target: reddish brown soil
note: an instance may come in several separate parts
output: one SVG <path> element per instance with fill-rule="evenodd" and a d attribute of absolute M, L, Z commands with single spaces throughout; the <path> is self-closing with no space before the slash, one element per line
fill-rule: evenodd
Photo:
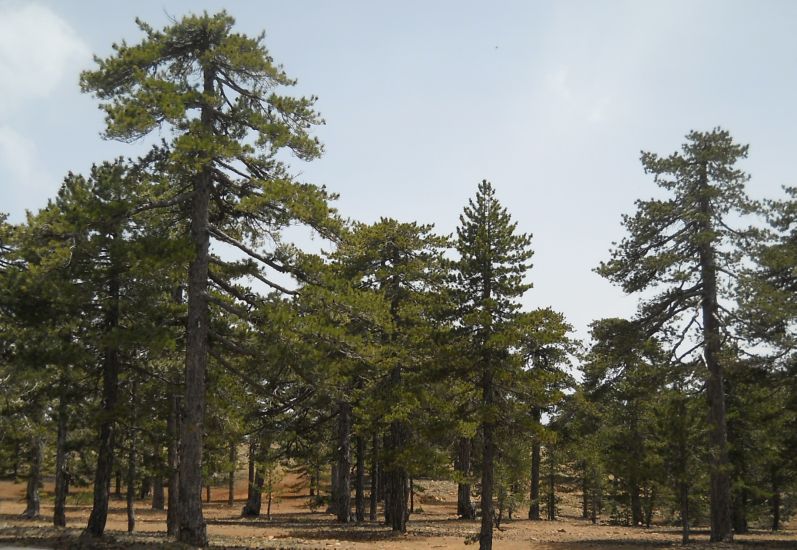
<path fill-rule="evenodd" d="M 466 543 L 478 530 L 478 522 L 457 520 L 455 516 L 455 485 L 443 482 L 425 482 L 426 489 L 418 505 L 423 510 L 411 517 L 407 534 L 395 535 L 377 521 L 345 526 L 336 523 L 331 515 L 308 510 L 306 492 L 293 495 L 289 489 L 297 480 L 287 478 L 272 507 L 272 519 L 245 520 L 239 517 L 245 494 L 245 483 L 238 483 L 235 506 L 229 507 L 226 502 L 226 488 L 213 488 L 213 500 L 204 506 L 211 546 L 217 548 L 339 548 L 396 550 L 406 548 L 468 549 L 477 547 Z M 656 526 L 650 529 L 622 527 L 602 524 L 594 525 L 568 515 L 577 511 L 564 504 L 562 520 L 536 522 L 516 520 L 507 523 L 495 536 L 495 550 L 543 549 L 554 550 L 581 547 L 602 550 L 611 548 L 638 549 L 681 545 L 678 528 Z M 46 484 L 43 494 L 42 519 L 30 521 L 18 518 L 24 507 L 24 485 L 0 481 L 0 546 L 19 545 L 53 548 L 78 547 L 80 533 L 88 517 L 91 504 L 76 504 L 88 500 L 72 495 L 68 501 L 67 515 L 68 529 L 52 528 L 51 486 Z M 126 534 L 127 523 L 124 500 L 114 499 L 112 503 L 105 539 L 98 546 L 104 548 L 136 548 L 179 547 L 165 538 L 165 513 L 150 510 L 147 502 L 141 501 L 136 507 L 137 533 Z M 797 548 L 797 530 L 788 529 L 776 534 L 766 531 L 758 531 L 737 538 L 738 542 L 758 548 Z M 731 548 L 739 545 L 708 544 L 706 530 L 700 530 L 692 536 L 700 548 Z"/>

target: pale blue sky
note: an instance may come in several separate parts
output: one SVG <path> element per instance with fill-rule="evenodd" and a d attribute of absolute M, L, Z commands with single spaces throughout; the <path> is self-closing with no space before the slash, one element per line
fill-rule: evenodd
<path fill-rule="evenodd" d="M 66 171 L 86 172 L 91 163 L 139 152 L 135 146 L 101 141 L 102 116 L 91 97 L 80 95 L 77 84 L 79 69 L 91 67 L 91 54 L 108 55 L 112 41 L 140 39 L 133 20 L 137 15 L 158 28 L 189 11 L 228 9 L 244 33 L 267 32 L 266 43 L 275 59 L 299 80 L 298 93 L 319 95 L 318 108 L 328 123 L 316 132 L 326 146 L 325 157 L 310 164 L 292 164 L 302 177 L 340 193 L 339 210 L 348 217 L 370 222 L 384 216 L 435 224 L 440 232 L 453 232 L 462 208 L 482 178 L 489 179 L 523 231 L 534 233 L 535 264 L 526 301 L 529 307 L 549 305 L 563 312 L 581 330 L 594 318 L 631 314 L 635 303 L 590 271 L 621 236 L 620 215 L 633 212 L 633 200 L 654 194 L 653 181 L 642 173 L 638 159 L 641 148 L 665 154 L 678 148 L 689 129 L 708 130 L 718 125 L 728 128 L 738 141 L 751 144 L 750 158 L 743 166 L 752 174 L 750 193 L 757 197 L 780 195 L 780 185 L 797 185 L 797 100 L 797 1 L 550 1 L 546 2 L 374 1 L 213 2 L 209 1 L 0 1 L 0 208 L 18 222 L 26 209 L 37 209 L 54 193 Z"/>

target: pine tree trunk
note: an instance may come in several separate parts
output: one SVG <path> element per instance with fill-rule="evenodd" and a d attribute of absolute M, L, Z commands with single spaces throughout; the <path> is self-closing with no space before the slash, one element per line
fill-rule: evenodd
<path fill-rule="evenodd" d="M 115 485 L 114 496 L 119 499 L 121 499 L 122 493 L 122 474 L 121 467 L 117 467 L 115 473 Z"/>
<path fill-rule="evenodd" d="M 772 494 L 770 498 L 770 503 L 772 519 L 772 531 L 780 531 L 781 503 L 781 493 L 778 473 L 776 467 L 772 467 L 771 476 Z"/>
<path fill-rule="evenodd" d="M 270 468 L 268 472 L 268 485 L 267 508 L 267 521 L 272 519 L 271 513 L 273 497 L 273 468 Z"/>
<path fill-rule="evenodd" d="M 743 534 L 749 532 L 747 517 L 748 489 L 742 487 L 732 500 L 732 521 L 734 533 Z"/>
<path fill-rule="evenodd" d="M 55 492 L 53 522 L 55 527 L 66 527 L 65 507 L 67 494 L 68 478 L 66 459 L 67 425 L 67 402 L 65 394 L 65 380 L 60 380 L 61 390 L 59 399 L 56 450 L 55 481 Z"/>
<path fill-rule="evenodd" d="M 473 442 L 471 438 L 460 437 L 458 442 L 455 468 L 460 476 L 464 479 L 468 479 L 471 474 L 471 453 Z M 470 520 L 475 519 L 476 515 L 475 508 L 471 496 L 471 487 L 470 483 L 464 482 L 458 482 L 457 513 L 460 519 L 465 519 Z"/>
<path fill-rule="evenodd" d="M 730 466 L 728 454 L 723 366 L 719 363 L 720 345 L 720 330 L 718 314 L 717 287 L 717 270 L 713 245 L 709 239 L 705 237 L 698 247 L 702 284 L 702 313 L 704 346 L 703 355 L 709 374 L 706 387 L 709 404 L 710 490 L 711 542 L 732 542 L 733 536 L 731 516 Z M 700 207 L 702 218 L 702 232 L 706 235 L 711 235 L 711 211 L 706 160 L 701 166 Z"/>
<path fill-rule="evenodd" d="M 268 450 L 268 446 L 263 442 L 258 442 L 253 435 L 250 440 L 249 452 L 248 475 L 249 482 L 248 484 L 247 499 L 241 513 L 243 517 L 257 517 L 260 515 L 262 506 L 262 492 L 265 480 L 262 472 L 265 461 L 261 464 L 258 464 L 259 453 L 264 449 Z"/>
<path fill-rule="evenodd" d="M 414 481 L 412 477 L 411 478 L 410 476 L 409 481 L 410 503 L 409 510 L 410 514 L 415 512 L 414 502 L 415 496 L 414 485 Z"/>
<path fill-rule="evenodd" d="M 583 469 L 582 478 L 582 519 L 589 519 L 589 489 L 588 470 L 585 462 Z M 538 478 L 539 476 L 539 470 L 538 472 Z"/>
<path fill-rule="evenodd" d="M 209 503 L 211 502 L 211 488 L 210 484 L 206 484 L 205 488 L 206 492 L 206 502 Z"/>
<path fill-rule="evenodd" d="M 377 517 L 378 491 L 379 482 L 378 479 L 380 475 L 379 468 L 379 455 L 378 434 L 374 433 L 372 440 L 372 452 L 371 477 L 369 511 L 369 521 L 376 521 Z"/>
<path fill-rule="evenodd" d="M 40 515 L 40 496 L 39 492 L 42 481 L 43 441 L 40 435 L 36 434 L 31 437 L 30 466 L 26 489 L 26 507 L 21 516 L 26 519 L 37 519 Z"/>
<path fill-rule="evenodd" d="M 118 347 L 114 344 L 109 344 L 103 351 L 103 404 L 101 417 L 99 445 L 93 491 L 93 504 L 86 531 L 88 535 L 99 537 L 103 535 L 107 519 L 109 500 L 109 490 L 113 468 L 116 430 L 115 416 L 118 405 L 118 379 L 121 367 Z M 109 334 L 117 328 L 119 323 L 119 310 L 120 288 L 119 275 L 112 269 L 108 289 L 109 305 L 106 315 L 104 333 Z"/>
<path fill-rule="evenodd" d="M 554 451 L 552 447 L 548 447 L 548 461 L 549 465 L 548 476 L 547 514 L 547 519 L 551 521 L 556 520 L 556 491 L 555 480 L 556 468 Z"/>
<path fill-rule="evenodd" d="M 339 490 L 338 487 L 339 478 L 337 474 L 338 462 L 336 455 L 330 465 L 330 489 L 329 502 L 326 513 L 330 514 L 337 515 L 337 507 Z M 338 453 L 335 450 L 335 455 Z"/>
<path fill-rule="evenodd" d="M 495 426 L 492 420 L 482 420 L 483 448 L 481 486 L 481 527 L 479 539 L 480 550 L 492 550 L 494 512 L 493 507 L 494 467 L 495 450 L 494 435 Z M 494 404 L 493 372 L 489 361 L 486 361 L 482 381 L 482 399 L 485 409 L 490 410 Z"/>
<path fill-rule="evenodd" d="M 351 405 L 342 401 L 339 405 L 337 439 L 337 466 L 335 471 L 337 478 L 337 491 L 335 509 L 338 522 L 347 523 L 351 521 L 351 496 L 350 492 L 351 458 Z"/>
<path fill-rule="evenodd" d="M 539 491 L 540 473 L 541 447 L 539 437 L 534 434 L 532 443 L 531 472 L 530 503 L 528 517 L 531 520 L 540 520 L 540 504 Z M 535 423 L 540 426 L 541 416 L 541 409 L 538 407 L 534 407 L 532 412 Z"/>
<path fill-rule="evenodd" d="M 153 488 L 152 492 L 151 509 L 162 511 L 165 507 L 165 499 L 162 474 L 158 471 L 153 475 L 151 483 Z"/>
<path fill-rule="evenodd" d="M 262 493 L 265 480 L 263 474 L 263 467 L 254 467 L 254 479 L 250 486 L 248 497 L 242 512 L 242 517 L 257 517 L 260 515 L 262 506 Z"/>
<path fill-rule="evenodd" d="M 129 533 L 134 531 L 136 522 L 135 509 L 135 490 L 136 468 L 136 459 L 137 461 L 136 451 L 135 432 L 131 429 L 130 440 L 130 446 L 128 462 L 127 483 L 126 501 L 127 523 L 127 530 Z"/>
<path fill-rule="evenodd" d="M 357 522 L 363 522 L 365 519 L 365 500 L 364 496 L 365 484 L 365 442 L 362 435 L 357 435 L 356 439 L 357 461 L 356 466 L 355 513 L 355 518 Z"/>
<path fill-rule="evenodd" d="M 393 531 L 402 533 L 406 532 L 406 526 L 409 515 L 408 502 L 409 498 L 408 483 L 409 478 L 406 468 L 397 462 L 395 457 L 404 448 L 407 437 L 407 427 L 403 421 L 393 421 L 389 428 L 386 449 L 388 457 L 388 463 L 385 469 L 385 475 L 387 484 L 386 491 L 387 496 L 385 507 L 390 512 L 388 521 Z"/>
<path fill-rule="evenodd" d="M 689 542 L 689 490 L 687 482 L 681 482 L 679 485 L 680 509 L 682 528 L 682 544 L 687 545 Z"/>
<path fill-rule="evenodd" d="M 640 496 L 640 487 L 636 479 L 632 479 L 629 488 L 631 504 L 631 524 L 635 527 L 640 525 L 643 519 L 642 508 L 642 504 Z"/>
<path fill-rule="evenodd" d="M 655 508 L 655 500 L 656 495 L 655 486 L 651 486 L 649 490 L 649 495 L 647 501 L 647 505 L 645 511 L 645 527 L 650 528 L 651 526 L 653 513 Z"/>
<path fill-rule="evenodd" d="M 256 468 L 256 443 L 254 439 L 250 439 L 248 456 L 247 497 L 248 501 L 251 497 L 254 489 Z"/>
<path fill-rule="evenodd" d="M 176 390 L 177 384 L 173 383 L 170 390 L 170 408 L 167 421 L 168 443 L 168 483 L 167 532 L 168 536 L 176 537 L 179 529 L 178 515 L 179 499 L 179 449 L 180 399 Z"/>
<path fill-rule="evenodd" d="M 210 167 L 206 166 L 196 175 L 192 199 L 190 233 L 194 256 L 189 266 L 188 283 L 188 305 L 184 413 L 184 418 L 181 427 L 179 509 L 178 541 L 195 546 L 205 546 L 207 542 L 206 524 L 203 517 L 201 493 L 202 485 L 202 460 L 205 402 L 205 379 L 208 357 L 209 311 L 207 295 L 209 268 L 209 204 L 211 189 L 211 178 Z M 208 96 L 214 96 L 214 71 L 205 68 L 203 92 Z M 212 131 L 212 108 L 204 105 L 201 110 L 201 124 L 204 130 Z"/>
<path fill-rule="evenodd" d="M 152 449 L 153 463 L 153 470 L 150 482 L 152 489 L 151 509 L 155 510 L 164 510 L 165 504 L 163 485 L 163 467 L 162 446 L 159 442 L 155 442 Z"/>
<path fill-rule="evenodd" d="M 230 463 L 230 470 L 228 480 L 228 506 L 234 506 L 235 486 L 235 477 L 237 454 L 235 442 L 231 442 L 230 445 L 229 457 Z"/>

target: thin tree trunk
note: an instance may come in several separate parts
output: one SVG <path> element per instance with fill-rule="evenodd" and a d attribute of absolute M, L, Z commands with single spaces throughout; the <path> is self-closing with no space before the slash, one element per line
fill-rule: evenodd
<path fill-rule="evenodd" d="M 338 487 L 339 478 L 337 474 L 338 463 L 336 457 L 333 457 L 332 463 L 330 465 L 330 489 L 329 502 L 326 513 L 330 514 L 337 515 L 337 507 L 339 490 Z M 336 450 L 334 454 L 338 454 Z"/>
<path fill-rule="evenodd" d="M 85 533 L 98 538 L 103 535 L 107 519 L 109 500 L 109 493 L 114 457 L 116 424 L 115 419 L 118 402 L 118 381 L 121 365 L 117 344 L 108 344 L 103 351 L 103 404 L 101 417 L 99 445 L 93 492 L 93 505 Z M 119 326 L 119 314 L 120 287 L 119 274 L 112 268 L 108 288 L 109 305 L 106 315 L 104 333 L 109 334 Z"/>
<path fill-rule="evenodd" d="M 180 398 L 177 394 L 176 388 L 177 384 L 173 382 L 171 390 L 169 415 L 167 421 L 168 443 L 168 497 L 167 520 L 167 534 L 176 538 L 179 528 L 178 516 L 179 498 L 179 450 Z"/>
<path fill-rule="evenodd" d="M 274 481 L 274 468 L 270 466 L 267 473 L 268 477 L 268 484 L 267 507 L 267 521 L 272 519 L 271 513 L 273 497 Z"/>
<path fill-rule="evenodd" d="M 55 527 L 66 527 L 65 507 L 67 494 L 68 478 L 66 459 L 67 425 L 67 400 L 65 394 L 65 381 L 62 379 L 60 383 L 61 389 L 59 400 L 55 474 L 55 492 L 53 522 Z"/>
<path fill-rule="evenodd" d="M 264 442 L 258 442 L 254 437 L 250 440 L 248 473 L 249 481 L 247 500 L 242 510 L 242 517 L 257 517 L 261 514 L 262 500 L 262 492 L 265 480 L 263 476 L 263 468 L 266 461 L 258 461 L 260 451 L 265 448 L 267 451 L 268 447 Z"/>
<path fill-rule="evenodd" d="M 363 522 L 365 519 L 365 500 L 364 496 L 365 484 L 365 441 L 362 435 L 356 435 L 356 442 L 357 457 L 356 470 L 355 511 L 356 509 L 355 518 L 357 522 Z"/>
<path fill-rule="evenodd" d="M 116 468 L 115 475 L 115 486 L 114 495 L 116 498 L 121 499 L 122 493 L 122 474 L 121 465 Z"/>
<path fill-rule="evenodd" d="M 409 509 L 410 513 L 414 513 L 415 509 L 414 504 L 415 491 L 414 490 L 414 481 L 412 477 L 410 477 L 409 480 L 410 501 L 410 505 Z"/>
<path fill-rule="evenodd" d="M 152 491 L 151 509 L 155 510 L 164 510 L 165 504 L 163 484 L 163 468 L 162 445 L 157 442 L 153 444 L 153 471 L 151 479 Z"/>
<path fill-rule="evenodd" d="M 338 494 L 335 509 L 338 522 L 347 523 L 351 521 L 351 496 L 350 492 L 351 458 L 350 440 L 351 432 L 351 405 L 342 401 L 339 405 L 337 441 L 337 465 L 336 469 Z"/>
<path fill-rule="evenodd" d="M 589 519 L 589 487 L 588 472 L 588 468 L 585 460 L 584 464 L 582 476 L 582 519 Z M 539 470 L 538 472 L 538 478 L 539 476 Z"/>
<path fill-rule="evenodd" d="M 734 533 L 743 534 L 749 531 L 747 516 L 748 490 L 744 487 L 742 487 L 732 500 L 732 521 Z"/>
<path fill-rule="evenodd" d="M 403 421 L 394 421 L 389 428 L 388 464 L 385 470 L 385 475 L 387 479 L 387 486 L 386 495 L 390 495 L 386 500 L 385 508 L 389 510 L 389 522 L 393 531 L 400 532 L 406 532 L 406 526 L 409 514 L 408 503 L 409 496 L 407 488 L 408 484 L 408 474 L 406 468 L 401 464 L 397 463 L 395 457 L 397 452 L 404 447 L 406 439 L 406 427 Z"/>
<path fill-rule="evenodd" d="M 42 437 L 38 434 L 34 434 L 31 439 L 30 466 L 26 489 L 26 507 L 21 516 L 26 519 L 37 519 L 40 515 L 40 496 L 39 491 L 42 481 L 43 442 Z"/>
<path fill-rule="evenodd" d="M 231 442 L 229 458 L 230 462 L 230 469 L 228 481 L 228 506 L 234 506 L 235 486 L 235 476 L 237 456 L 236 446 L 234 442 Z"/>
<path fill-rule="evenodd" d="M 495 423 L 490 420 L 482 420 L 483 445 L 481 491 L 481 527 L 479 539 L 480 550 L 492 550 L 494 512 L 493 507 L 494 465 L 495 451 L 494 435 Z M 490 361 L 486 361 L 482 381 L 482 399 L 485 409 L 491 409 L 494 403 L 493 373 Z"/>
<path fill-rule="evenodd" d="M 127 479 L 126 505 L 127 519 L 127 530 L 129 533 L 134 531 L 136 522 L 135 509 L 135 490 L 136 468 L 136 459 L 137 461 L 136 451 L 135 432 L 131 429 L 130 440 L 130 445 L 128 466 Z"/>
<path fill-rule="evenodd" d="M 372 452 L 371 475 L 369 517 L 369 521 L 376 521 L 377 517 L 378 491 L 380 471 L 379 470 L 379 453 L 378 434 L 375 432 L 372 439 Z"/>
<path fill-rule="evenodd" d="M 556 488 L 555 483 L 556 479 L 555 476 L 556 470 L 555 455 L 552 447 L 547 447 L 548 455 L 548 462 L 549 466 L 548 475 L 547 515 L 547 519 L 551 521 L 556 520 Z"/>
<path fill-rule="evenodd" d="M 687 545 L 689 542 L 689 493 L 688 484 L 684 482 L 679 483 L 680 503 L 680 509 L 682 528 L 682 544 Z"/>
<path fill-rule="evenodd" d="M 643 519 L 642 508 L 642 504 L 640 496 L 640 487 L 636 479 L 632 479 L 629 488 L 631 504 L 631 524 L 636 527 L 640 525 Z"/>
<path fill-rule="evenodd" d="M 705 237 L 698 247 L 702 284 L 702 312 L 704 347 L 703 355 L 709 374 L 706 386 L 709 405 L 710 482 L 711 542 L 732 542 L 733 536 L 731 512 L 730 466 L 728 452 L 723 368 L 719 360 L 721 340 L 718 313 L 717 288 L 717 271 L 713 242 Z M 700 167 L 701 171 L 700 192 L 701 229 L 705 235 L 710 235 L 713 229 L 711 222 L 710 189 L 708 182 L 707 165 L 708 161 L 704 161 Z"/>
<path fill-rule="evenodd" d="M 126 483 L 127 484 L 126 493 L 127 530 L 129 534 L 134 531 L 136 522 L 135 509 L 135 492 L 136 470 L 137 453 L 136 440 L 136 414 L 137 384 L 134 378 L 132 382 L 131 393 L 131 425 L 129 431 L 129 452 L 128 467 Z"/>
<path fill-rule="evenodd" d="M 530 502 L 528 517 L 531 520 L 540 520 L 540 504 L 539 491 L 540 473 L 541 447 L 539 437 L 534 434 L 532 442 L 531 471 Z M 539 426 L 541 419 L 541 409 L 538 407 L 534 407 L 532 412 L 535 423 Z"/>
<path fill-rule="evenodd" d="M 770 499 L 770 503 L 772 519 L 772 531 L 780 531 L 781 503 L 781 493 L 778 473 L 775 467 L 773 467 L 771 473 L 772 495 Z"/>
<path fill-rule="evenodd" d="M 260 515 L 262 506 L 262 493 L 265 480 L 263 476 L 263 466 L 255 467 L 254 480 L 250 487 L 247 500 L 242 511 L 242 517 L 257 517 Z"/>
<path fill-rule="evenodd" d="M 248 501 L 251 497 L 254 489 L 256 470 L 256 442 L 252 438 L 249 445 L 248 462 L 248 472 L 247 497 Z"/>
<path fill-rule="evenodd" d="M 185 380 L 184 418 L 181 428 L 180 486 L 179 491 L 180 507 L 178 540 L 189 545 L 202 547 L 207 545 L 206 525 L 203 517 L 201 493 L 202 483 L 202 457 L 205 405 L 205 379 L 208 357 L 209 312 L 207 294 L 209 267 L 209 205 L 211 189 L 211 179 L 210 166 L 204 166 L 195 178 L 191 210 L 190 232 L 194 255 L 189 267 L 187 334 Z M 203 77 L 203 91 L 206 96 L 214 97 L 214 71 L 205 67 Z M 207 130 L 212 130 L 212 108 L 204 105 L 201 109 L 201 126 Z"/>
<path fill-rule="evenodd" d="M 211 502 L 211 487 L 209 483 L 205 485 L 206 495 L 206 502 L 209 503 Z"/>
<path fill-rule="evenodd" d="M 471 453 L 473 442 L 471 438 L 460 437 L 458 441 L 455 468 L 463 481 L 458 482 L 457 513 L 460 519 L 472 520 L 477 516 L 471 495 L 471 485 L 466 480 L 471 476 Z"/>

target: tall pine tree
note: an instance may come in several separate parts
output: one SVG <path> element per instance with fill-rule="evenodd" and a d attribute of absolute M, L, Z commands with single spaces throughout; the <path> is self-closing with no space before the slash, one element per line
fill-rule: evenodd
<path fill-rule="evenodd" d="M 305 223 L 325 236 L 334 231 L 326 190 L 295 181 L 277 154 L 286 149 L 306 161 L 320 156 L 322 146 L 307 132 L 322 121 L 313 108 L 314 98 L 295 98 L 278 95 L 274 89 L 295 84 L 273 60 L 262 43 L 263 36 L 253 39 L 231 31 L 235 20 L 224 12 L 214 15 L 188 16 L 159 31 L 138 20 L 145 37 L 138 45 L 116 44 L 112 56 L 97 60 L 98 69 L 81 74 L 81 87 L 99 98 L 106 113 L 106 137 L 127 141 L 135 140 L 159 129 L 170 131 L 172 138 L 165 147 L 163 167 L 170 186 L 152 206 L 177 207 L 190 221 L 189 236 L 193 253 L 188 270 L 184 417 L 181 423 L 179 492 L 180 506 L 178 540 L 201 547 L 208 542 L 201 504 L 202 460 L 210 320 L 211 239 L 230 245 L 253 258 L 251 274 L 280 291 L 281 287 L 263 274 L 261 266 L 280 272 L 292 272 L 300 256 L 294 248 L 279 244 L 279 230 L 294 222 Z M 276 246 L 262 251 L 264 235 L 269 235 Z"/>
<path fill-rule="evenodd" d="M 723 365 L 721 361 L 721 345 L 730 323 L 727 312 L 733 309 L 728 280 L 737 276 L 742 248 L 753 232 L 733 229 L 730 220 L 734 216 L 750 212 L 755 207 L 743 190 L 749 177 L 735 164 L 747 156 L 748 146 L 735 143 L 727 131 L 717 128 L 709 132 L 689 132 L 681 151 L 666 157 L 647 152 L 642 153 L 641 160 L 646 173 L 653 174 L 655 183 L 670 197 L 638 202 L 635 216 L 624 216 L 623 224 L 630 234 L 615 249 L 610 260 L 601 264 L 597 271 L 627 292 L 658 291 L 656 295 L 642 303 L 640 317 L 652 332 L 669 329 L 683 335 L 674 353 L 682 355 L 701 350 L 707 371 L 707 395 L 709 403 L 711 498 L 711 541 L 732 541 L 731 502 Z"/>
<path fill-rule="evenodd" d="M 530 286 L 524 279 L 531 266 L 529 261 L 533 253 L 530 248 L 531 239 L 530 235 L 516 233 L 517 225 L 497 199 L 492 185 L 484 179 L 479 185 L 475 199 L 469 201 L 460 218 L 455 247 L 460 257 L 457 263 L 456 292 L 460 318 L 460 329 L 468 344 L 468 350 L 472 361 L 469 375 L 481 394 L 479 423 L 483 443 L 481 481 L 481 516 L 480 549 L 487 550 L 492 549 L 494 467 L 497 448 L 496 436 L 506 389 L 512 386 L 512 378 L 523 365 L 513 359 L 511 349 L 519 345 L 517 322 L 520 308 L 519 299 Z"/>

